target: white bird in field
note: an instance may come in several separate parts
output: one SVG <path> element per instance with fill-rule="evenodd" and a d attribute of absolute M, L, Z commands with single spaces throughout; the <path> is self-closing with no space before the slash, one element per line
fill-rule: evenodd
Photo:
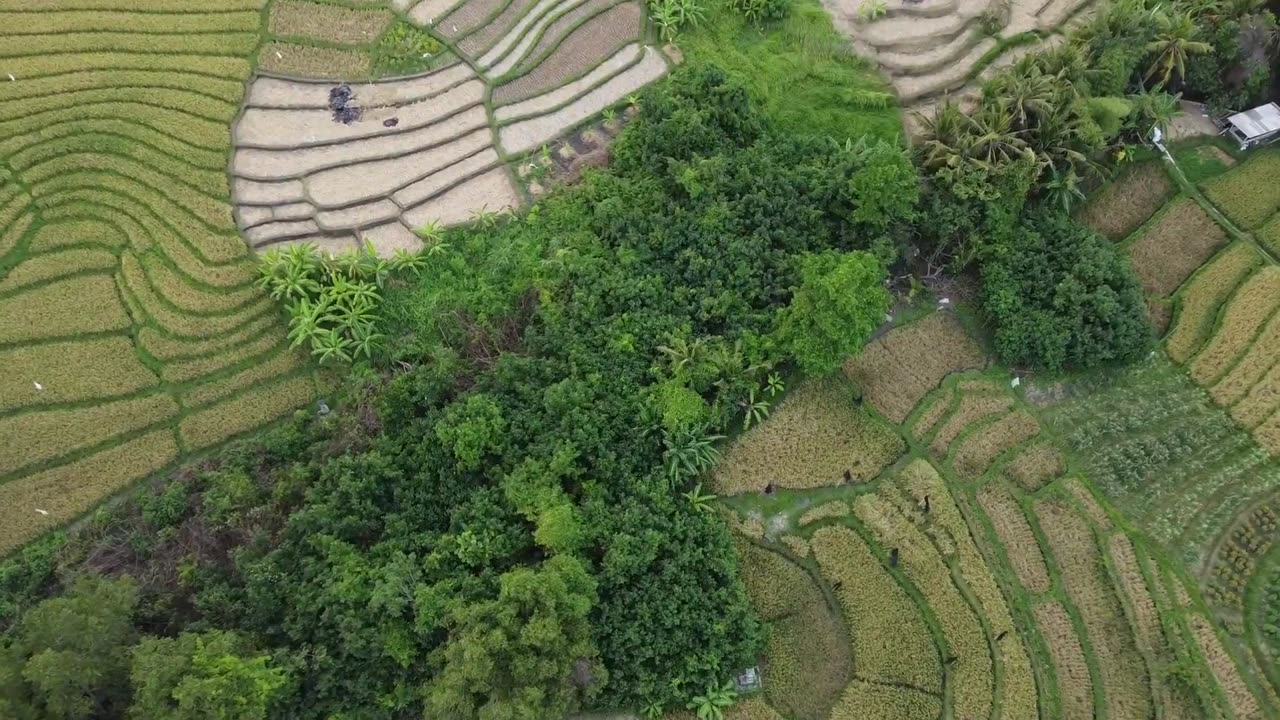
<path fill-rule="evenodd" d="M 16 82 L 16 78 L 15 77 L 12 73 L 8 73 L 8 77 L 11 82 Z"/>
<path fill-rule="evenodd" d="M 283 57 L 282 53 L 278 51 L 275 52 L 277 53 L 275 53 L 278 59 L 282 59 Z"/>
<path fill-rule="evenodd" d="M 37 392 L 41 392 L 44 390 L 44 386 L 41 383 L 33 381 L 33 384 Z"/>
<path fill-rule="evenodd" d="M 44 516 L 48 516 L 49 512 L 45 510 L 37 508 L 35 508 L 35 511 L 40 514 Z"/>

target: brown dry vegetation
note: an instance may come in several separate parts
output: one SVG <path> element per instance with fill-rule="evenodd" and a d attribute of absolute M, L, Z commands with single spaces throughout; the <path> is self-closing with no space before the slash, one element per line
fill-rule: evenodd
<path fill-rule="evenodd" d="M 157 394 L 76 408 L 36 410 L 0 418 L 0 476 L 38 463 L 50 461 L 128 433 L 140 431 L 174 417 L 178 412 L 177 403 L 169 395 Z"/>
<path fill-rule="evenodd" d="M 1273 456 L 1280 456 L 1280 414 L 1274 414 L 1253 429 L 1253 435 L 1258 444 L 1266 450 Z"/>
<path fill-rule="evenodd" d="M 1280 403 L 1280 365 L 1275 365 L 1258 381 L 1238 403 L 1231 407 L 1230 413 L 1234 421 L 1244 428 L 1252 430 L 1274 414 Z"/>
<path fill-rule="evenodd" d="M 865 400 L 894 422 L 901 423 L 921 399 L 950 373 L 983 367 L 987 360 L 981 348 L 950 312 L 937 312 L 919 321 L 893 330 L 869 345 L 863 353 L 847 361 L 844 368 L 846 375 L 863 389 Z"/>
<path fill-rule="evenodd" d="M 1154 215 L 1165 203 L 1173 191 L 1173 186 L 1159 159 L 1134 166 L 1120 178 L 1104 187 L 1088 204 L 1080 214 L 1080 220 L 1099 233 L 1113 240 L 1122 240 Z"/>
<path fill-rule="evenodd" d="M 1190 367 L 1192 379 L 1200 385 L 1208 385 L 1218 380 L 1247 349 L 1259 331 L 1280 305 L 1280 267 L 1268 266 L 1257 273 L 1242 285 L 1229 302 L 1219 328 L 1207 345 L 1192 362 Z"/>
<path fill-rule="evenodd" d="M 948 388 L 932 396 L 931 403 L 917 419 L 912 430 L 913 436 L 922 439 L 932 431 L 934 427 L 948 412 L 954 395 L 954 389 Z"/>
<path fill-rule="evenodd" d="M 1009 410 L 1013 404 L 1013 399 L 1007 395 L 992 395 L 964 394 L 955 410 L 942 424 L 930 444 L 930 451 L 937 457 L 945 457 L 954 439 L 969 426 L 989 416 L 1003 413 Z"/>
<path fill-rule="evenodd" d="M 221 442 L 243 432 L 257 428 L 308 402 L 315 393 L 313 382 L 309 376 L 299 376 L 269 385 L 260 386 L 256 392 L 236 397 L 187 416 L 180 423 L 179 430 L 184 443 L 189 450 L 202 449 Z"/>
<path fill-rule="evenodd" d="M 987 471 L 1002 453 L 1034 438 L 1040 433 L 1040 427 L 1038 421 L 1026 411 L 1019 410 L 1002 417 L 989 425 L 965 437 L 953 454 L 953 466 L 958 475 L 965 479 L 974 480 Z"/>
<path fill-rule="evenodd" d="M 371 59 L 368 53 L 341 49 L 314 47 L 282 42 L 271 42 L 264 45 L 258 56 L 259 69 L 270 73 L 308 78 L 353 79 L 369 77 L 371 71 Z"/>
<path fill-rule="evenodd" d="M 1261 332 L 1236 363 L 1219 381 L 1209 388 L 1209 394 L 1215 403 L 1224 406 L 1230 406 L 1242 399 L 1259 380 L 1275 365 L 1280 347 L 1280 315 L 1274 315 Z"/>
<path fill-rule="evenodd" d="M 1262 257 L 1250 244 L 1241 242 L 1222 253 L 1192 279 L 1179 296 L 1177 321 L 1166 343 L 1168 353 L 1175 362 L 1184 363 L 1193 356 L 1210 336 L 1219 309 L 1252 271 L 1262 264 Z"/>
<path fill-rule="evenodd" d="M 859 535 L 847 527 L 829 526 L 816 531 L 811 542 L 813 553 L 828 581 L 840 586 L 836 592 L 849 627 L 858 676 L 870 680 L 905 684 L 936 692 L 941 690 L 941 659 L 918 609 L 912 600 L 887 572 Z"/>
<path fill-rule="evenodd" d="M 1066 460 L 1061 450 L 1048 442 L 1038 442 L 1022 450 L 1002 468 L 1002 474 L 1029 492 L 1035 492 L 1064 473 L 1066 469 Z"/>
<path fill-rule="evenodd" d="M 746 433 L 732 445 L 712 475 L 711 486 L 715 493 L 726 495 L 761 491 L 769 483 L 788 488 L 808 488 L 837 485 L 843 482 L 843 473 L 848 469 L 856 481 L 870 480 L 906 449 L 901 438 L 873 418 L 854 403 L 850 390 L 837 378 L 807 382 L 793 390 L 764 423 Z"/>
<path fill-rule="evenodd" d="M 142 364 L 132 343 L 125 337 L 105 337 L 8 348 L 0 352 L 0 397 L 4 398 L 6 408 L 98 399 L 132 393 L 157 384 L 158 378 Z M 87 366 L 94 367 L 95 372 L 86 374 L 83 369 Z M 33 382 L 40 382 L 44 389 L 38 392 Z"/>
<path fill-rule="evenodd" d="M 979 502 L 991 521 L 1000 542 L 1004 547 L 1014 571 L 1022 585 L 1031 593 L 1045 593 L 1050 589 L 1050 580 L 1041 550 L 1029 523 L 1020 506 L 1008 492 L 993 485 L 989 485 L 977 494 Z"/>
<path fill-rule="evenodd" d="M 1094 495 L 1084 485 L 1079 478 L 1072 478 L 1063 483 L 1064 487 L 1074 499 L 1089 520 L 1097 527 L 1105 530 L 1111 528 L 1112 523 L 1109 517 Z"/>
<path fill-rule="evenodd" d="M 1280 175 L 1280 151 L 1272 147 L 1255 151 L 1248 160 L 1205 184 L 1203 188 L 1205 195 L 1231 220 L 1246 230 L 1252 230 L 1262 225 L 1280 209 L 1280 182 L 1275 181 Z"/>
<path fill-rule="evenodd" d="M 1146 720 L 1152 712 L 1150 684 L 1144 661 L 1137 648 L 1117 595 L 1104 571 L 1101 554 L 1089 523 L 1067 507 L 1055 502 L 1038 502 L 1036 506 L 1036 514 L 1061 572 L 1068 596 L 1079 612 L 1089 638 L 1103 684 L 1108 719 Z"/>
<path fill-rule="evenodd" d="M 1108 548 L 1112 564 L 1130 609 L 1135 638 L 1140 649 L 1149 656 L 1154 657 L 1164 650 L 1164 638 L 1158 611 L 1147 586 L 1130 539 L 1122 532 L 1116 532 L 1110 537 Z"/>
<path fill-rule="evenodd" d="M 1144 291 L 1149 297 L 1160 298 L 1168 297 L 1193 273 L 1229 241 L 1225 232 L 1192 198 L 1181 198 L 1166 211 L 1129 246 L 1129 256 Z"/>
<path fill-rule="evenodd" d="M 366 45 L 373 42 L 387 27 L 395 16 L 388 10 L 375 8 L 367 9 L 354 9 L 331 4 L 310 2 L 303 0 L 277 0 L 272 5 L 269 15 L 268 30 L 274 36 L 297 36 L 316 39 L 339 44 Z"/>
<path fill-rule="evenodd" d="M 1047 645 L 1060 688 L 1064 717 L 1084 719 L 1094 717 L 1093 689 L 1088 667 L 1083 650 L 1069 616 L 1057 601 L 1037 605 L 1034 610 L 1036 624 Z"/>

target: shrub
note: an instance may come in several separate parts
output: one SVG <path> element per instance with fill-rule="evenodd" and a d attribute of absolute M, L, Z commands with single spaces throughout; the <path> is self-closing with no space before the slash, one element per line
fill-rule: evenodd
<path fill-rule="evenodd" d="M 858 252 L 845 254 L 827 252 L 808 256 L 802 262 L 802 283 L 795 293 L 790 304 L 780 315 L 779 333 L 784 343 L 802 370 L 811 375 L 825 375 L 838 368 L 846 357 L 857 354 L 882 320 L 890 304 L 890 296 L 884 286 L 886 274 L 879 261 L 870 253 Z"/>
<path fill-rule="evenodd" d="M 791 10 L 791 0 L 730 0 L 730 7 L 744 16 L 747 20 L 758 25 L 785 19 Z"/>
<path fill-rule="evenodd" d="M 424 30 L 404 21 L 395 23 L 384 32 L 373 49 L 373 71 L 376 76 L 396 76 L 416 73 L 430 66 L 434 60 L 445 48 L 442 44 Z"/>
<path fill-rule="evenodd" d="M 1151 331 L 1147 324 L 1141 292 L 1131 269 L 1111 243 L 1059 213 L 1034 214 L 1006 247 L 997 247 L 981 266 L 983 308 L 994 325 L 996 351 L 1010 365 L 1040 367 L 1055 371 L 1137 359 L 1151 344 Z"/>

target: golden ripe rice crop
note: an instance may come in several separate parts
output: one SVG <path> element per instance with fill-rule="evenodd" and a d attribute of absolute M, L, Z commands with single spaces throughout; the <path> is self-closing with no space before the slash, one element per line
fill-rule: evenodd
<path fill-rule="evenodd" d="M 818 529 L 811 541 L 814 556 L 828 582 L 839 587 L 836 592 L 850 630 L 859 677 L 873 681 L 911 685 L 934 693 L 941 690 L 941 659 L 919 610 L 912 600 L 887 572 L 860 536 L 848 527 L 831 526 Z"/>
<path fill-rule="evenodd" d="M 358 9 L 301 0 L 276 0 L 271 7 L 268 23 L 268 31 L 275 36 L 297 36 L 339 44 L 358 45 L 367 45 L 375 41 L 395 17 L 388 10 L 379 8 Z"/>
<path fill-rule="evenodd" d="M 1238 358 L 1242 356 L 1280 304 L 1280 267 L 1268 266 L 1257 273 L 1242 285 L 1228 303 L 1217 331 L 1206 346 L 1191 363 L 1191 375 L 1193 380 L 1202 386 L 1214 383 L 1226 373 Z"/>
<path fill-rule="evenodd" d="M 856 679 L 848 688 L 830 716 L 830 720 L 933 720 L 942 714 L 942 703 L 939 697 L 907 688 L 884 684 L 875 684 Z"/>
<path fill-rule="evenodd" d="M 1049 442 L 1039 442 L 1025 448 L 1010 460 L 1002 470 L 1003 474 L 1028 492 L 1034 492 L 1066 472 L 1066 460 L 1061 450 Z"/>
<path fill-rule="evenodd" d="M 256 288 L 253 258 L 234 227 L 225 170 L 230 149 L 229 123 L 236 117 L 252 63 L 246 56 L 260 44 L 266 0 L 98 0 L 76 3 L 28 0 L 0 11 L 0 46 L 13 79 L 0 87 L 0 250 L 7 254 L 0 275 L 0 360 L 8 375 L 0 384 L 0 472 L 5 500 L 0 506 L 0 553 L 91 508 L 94 503 L 197 449 L 206 448 L 233 434 L 259 428 L 309 401 L 314 391 L 298 356 L 285 359 L 283 327 L 272 302 Z M 179 398 L 214 404 L 199 414 L 179 402 Z M 33 521 L 33 506 L 49 511 L 47 519 Z M 174 373 L 177 360 L 198 359 Z"/>
<path fill-rule="evenodd" d="M 1181 293 L 1177 304 L 1177 320 L 1166 342 L 1167 352 L 1175 362 L 1184 363 L 1193 356 L 1210 337 L 1218 311 L 1236 289 L 1262 262 L 1262 256 L 1248 243 L 1240 242 L 1221 253 L 1196 275 Z"/>
<path fill-rule="evenodd" d="M 807 382 L 793 391 L 772 413 L 767 421 L 746 433 L 732 445 L 712 476 L 712 487 L 717 494 L 727 495 L 761 491 L 770 483 L 787 488 L 809 488 L 842 484 L 846 469 L 856 481 L 868 481 L 902 454 L 905 447 L 900 437 L 857 406 L 848 387 L 838 378 Z"/>
<path fill-rule="evenodd" d="M 901 423 L 916 405 L 950 373 L 983 367 L 987 360 L 981 348 L 950 312 L 936 312 L 920 321 L 895 329 L 868 345 L 862 354 L 850 359 L 844 366 L 844 373 L 863 390 L 866 401 L 895 423 Z"/>
<path fill-rule="evenodd" d="M 837 500 L 819 505 L 804 512 L 800 517 L 797 524 L 802 526 L 814 523 L 824 519 L 835 517 L 844 517 L 849 515 L 851 511 L 847 504 L 842 501 Z"/>
<path fill-rule="evenodd" d="M 949 412 L 955 393 L 953 389 L 948 388 L 934 394 L 925 401 L 929 403 L 913 424 L 912 433 L 916 438 L 923 439 L 931 433 L 939 421 Z"/>
<path fill-rule="evenodd" d="M 997 459 L 1004 452 L 1036 437 L 1041 430 L 1035 418 L 1025 411 L 1019 410 L 1008 414 L 980 429 L 964 437 L 959 443 L 959 448 L 954 451 L 952 461 L 957 473 L 964 478 L 972 480 L 982 475 Z"/>
<path fill-rule="evenodd" d="M 874 532 L 882 546 L 898 549 L 900 555 L 899 566 L 920 592 L 939 623 L 951 656 L 957 659 L 950 666 L 953 683 L 955 710 L 958 717 L 987 717 L 992 709 L 994 688 L 994 670 L 990 656 L 988 642 L 978 618 L 958 590 L 948 568 L 938 550 L 917 527 L 879 496 L 867 495 L 859 498 L 855 505 L 856 514 Z"/>
<path fill-rule="evenodd" d="M 1050 589 L 1050 580 L 1041 550 L 1025 514 L 1014 498 L 1005 491 L 990 484 L 978 493 L 978 500 L 991 522 L 1017 576 L 1024 588 L 1033 593 L 1044 593 Z"/>
<path fill-rule="evenodd" d="M 1280 209 L 1280 183 L 1275 180 L 1280 177 L 1280 150 L 1268 148 L 1255 151 L 1250 158 L 1226 173 L 1206 183 L 1203 189 L 1207 197 L 1232 221 L 1247 231 L 1261 226 Z"/>
<path fill-rule="evenodd" d="M 1129 256 L 1144 291 L 1149 297 L 1162 298 L 1168 297 L 1194 272 L 1228 241 L 1225 231 L 1191 198 L 1182 198 L 1171 206 L 1129 246 Z"/>
<path fill-rule="evenodd" d="M 930 445 L 931 452 L 938 457 L 945 457 L 954 439 L 969 426 L 987 417 L 1008 411 L 1014 402 L 1009 395 L 994 395 L 962 394 L 961 400 L 953 413 L 941 424 Z"/>
<path fill-rule="evenodd" d="M 1204 655 L 1211 671 L 1226 695 L 1228 703 L 1237 718 L 1260 718 L 1265 717 L 1256 699 L 1241 676 L 1230 654 L 1218 636 L 1211 622 L 1199 613 L 1189 615 L 1187 619 L 1199 648 Z"/>

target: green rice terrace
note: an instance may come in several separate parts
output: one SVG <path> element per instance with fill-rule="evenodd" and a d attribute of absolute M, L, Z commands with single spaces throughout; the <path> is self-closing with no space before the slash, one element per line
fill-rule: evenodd
<path fill-rule="evenodd" d="M 0 719 L 620 720 L 1280 720 L 1280 144 L 1245 150 L 1219 136 L 1209 118 L 1277 100 L 1280 42 L 1273 2 L 1114 0 L 0 0 Z"/>

